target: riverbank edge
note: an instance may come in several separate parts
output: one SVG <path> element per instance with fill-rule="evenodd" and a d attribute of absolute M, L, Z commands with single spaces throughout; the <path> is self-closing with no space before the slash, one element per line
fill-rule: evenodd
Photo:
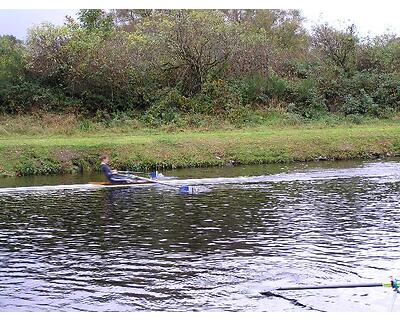
<path fill-rule="evenodd" d="M 243 130 L 200 132 L 189 132 L 129 135 L 40 137 L 35 138 L 21 137 L 0 140 L 0 176 L 43 175 L 99 171 L 99 155 L 108 154 L 111 159 L 111 166 L 119 170 L 145 171 L 178 168 L 222 166 L 231 165 L 261 164 L 332 160 L 367 159 L 382 157 L 394 157 L 400 155 L 400 127 L 396 125 L 375 126 L 365 126 L 330 128 L 294 128 L 274 129 L 262 128 Z"/>

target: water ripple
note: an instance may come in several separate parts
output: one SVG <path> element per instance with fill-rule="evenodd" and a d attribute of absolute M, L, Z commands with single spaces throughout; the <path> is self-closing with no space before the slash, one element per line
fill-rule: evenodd
<path fill-rule="evenodd" d="M 1 194 L 0 202 L 0 311 L 268 311 L 388 311 L 389 289 L 362 289 L 356 290 L 287 292 L 279 296 L 264 297 L 258 294 L 268 288 L 291 285 L 386 281 L 400 266 L 400 250 L 397 237 L 400 224 L 398 220 L 400 180 L 395 177 L 388 179 L 400 167 L 394 162 L 378 162 L 351 168 L 294 171 L 269 176 L 267 181 L 256 179 L 250 183 L 210 184 L 205 192 L 188 197 L 160 188 L 89 190 L 56 190 L 46 193 L 23 193 Z"/>

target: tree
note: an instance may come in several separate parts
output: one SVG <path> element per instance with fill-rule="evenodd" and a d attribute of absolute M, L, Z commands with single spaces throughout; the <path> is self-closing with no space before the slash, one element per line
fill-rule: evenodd
<path fill-rule="evenodd" d="M 176 10 L 174 11 L 162 12 L 144 21 L 137 31 L 137 36 L 144 39 L 148 47 L 148 55 L 149 63 L 162 74 L 167 86 L 179 86 L 183 93 L 190 96 L 200 92 L 204 83 L 212 78 L 219 79 L 241 76 L 251 73 L 267 74 L 268 70 L 270 47 L 265 31 L 256 31 L 242 27 L 238 22 L 227 23 L 223 12 L 216 10 Z"/>
<path fill-rule="evenodd" d="M 90 30 L 99 29 L 106 31 L 112 30 L 114 26 L 112 14 L 108 13 L 104 10 L 100 9 L 81 9 L 78 13 L 78 19 L 82 27 Z"/>
<path fill-rule="evenodd" d="M 13 36 L 5 35 L 0 37 L 0 110 L 3 109 L 2 107 L 6 95 L 13 91 L 13 86 L 23 80 L 25 73 L 24 49 L 22 41 L 18 40 Z"/>
<path fill-rule="evenodd" d="M 326 24 L 314 27 L 312 43 L 314 47 L 321 56 L 321 60 L 332 64 L 342 70 L 347 74 L 348 74 L 355 69 L 356 53 L 358 43 L 358 39 L 356 33 L 356 28 L 354 24 L 347 27 L 345 31 L 339 31 Z"/>
<path fill-rule="evenodd" d="M 52 24 L 42 24 L 29 30 L 28 37 L 26 42 L 27 46 L 27 70 L 34 75 L 44 83 L 48 85 L 59 86 L 63 85 L 71 67 L 71 57 L 66 49 L 66 44 L 68 43 L 75 33 L 75 29 L 72 29 L 67 26 L 55 26 Z"/>
<path fill-rule="evenodd" d="M 15 79 L 23 75 L 24 65 L 24 59 L 23 55 L 24 51 L 23 42 L 17 39 L 11 35 L 4 35 L 0 37 L 0 83 L 12 82 Z"/>
<path fill-rule="evenodd" d="M 249 38 L 259 37 L 257 44 L 260 46 L 258 50 L 255 48 L 251 49 L 260 53 L 263 49 L 268 51 L 268 67 L 276 73 L 284 76 L 289 66 L 296 61 L 305 59 L 307 55 L 309 46 L 309 37 L 303 25 L 303 18 L 298 10 L 280 10 L 276 9 L 272 10 L 248 9 L 231 9 L 227 10 L 222 10 L 226 22 L 232 25 L 236 24 L 241 33 L 246 33 Z M 252 63 L 256 63 L 258 59 L 252 59 Z"/>

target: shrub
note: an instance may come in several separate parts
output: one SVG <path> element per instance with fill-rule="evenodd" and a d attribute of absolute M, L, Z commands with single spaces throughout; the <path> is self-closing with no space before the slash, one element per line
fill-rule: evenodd
<path fill-rule="evenodd" d="M 81 100 L 67 96 L 63 90 L 58 88 L 42 86 L 40 83 L 32 81 L 22 81 L 19 83 L 8 87 L 7 90 L 3 91 L 3 102 L 0 111 L 11 113 L 18 112 L 30 112 L 34 110 L 52 111 L 61 112 L 68 112 L 80 109 L 81 105 Z"/>
<path fill-rule="evenodd" d="M 145 113 L 142 118 L 142 121 L 148 124 L 152 125 L 175 124 L 179 124 L 181 121 L 181 112 L 186 109 L 187 103 L 187 99 L 181 95 L 177 89 L 169 89 L 159 93 L 159 100 L 154 103 Z"/>
<path fill-rule="evenodd" d="M 23 176 L 30 175 L 39 175 L 56 174 L 61 172 L 62 168 L 61 164 L 56 160 L 48 156 L 44 155 L 39 155 L 34 152 L 26 152 L 20 156 L 20 162 L 16 165 L 15 172 L 19 175 Z"/>
<path fill-rule="evenodd" d="M 252 109 L 250 105 L 245 105 L 247 106 L 242 106 L 234 108 L 229 111 L 227 115 L 227 119 L 233 124 L 236 126 L 240 127 L 258 125 L 262 124 L 264 121 L 264 119 L 262 115 L 255 113 Z"/>
<path fill-rule="evenodd" d="M 232 87 L 237 91 L 241 98 L 240 100 L 244 105 L 249 104 L 257 103 L 266 104 L 270 103 L 273 99 L 286 100 L 289 89 L 289 85 L 287 80 L 277 75 L 273 74 L 267 77 L 260 74 L 252 74 L 234 83 Z"/>
<path fill-rule="evenodd" d="M 327 112 L 349 114 L 367 114 L 378 117 L 385 117 L 400 110 L 400 40 L 395 36 L 385 35 L 372 40 L 360 39 L 353 25 L 341 31 L 326 25 L 317 26 L 312 33 L 307 33 L 302 24 L 302 17 L 297 10 L 111 10 L 89 9 L 80 11 L 78 23 L 70 19 L 62 26 L 44 24 L 31 29 L 26 43 L 9 36 L 0 36 L 0 112 L 29 112 L 39 109 L 54 112 L 74 111 L 110 126 L 128 122 L 117 115 L 136 111 L 142 121 L 148 124 L 180 124 L 184 113 L 204 114 L 231 121 L 248 122 L 251 117 L 257 124 L 260 119 L 249 112 L 255 105 L 280 106 L 281 111 L 289 111 L 308 119 L 321 117 Z M 81 123 L 81 130 L 88 130 L 87 125 Z"/>
<path fill-rule="evenodd" d="M 268 84 L 268 80 L 263 76 L 259 74 L 255 74 L 244 78 L 238 85 L 242 99 L 244 104 L 254 103 L 259 101 L 264 102 L 267 100 L 266 92 Z"/>
<path fill-rule="evenodd" d="M 328 109 L 325 103 L 325 99 L 321 96 L 316 87 L 315 82 L 309 79 L 305 79 L 297 82 L 292 82 L 291 91 L 289 96 L 287 99 L 289 103 L 288 107 L 288 111 L 296 113 L 308 119 L 313 119 L 318 118 L 322 115 L 327 113 Z"/>

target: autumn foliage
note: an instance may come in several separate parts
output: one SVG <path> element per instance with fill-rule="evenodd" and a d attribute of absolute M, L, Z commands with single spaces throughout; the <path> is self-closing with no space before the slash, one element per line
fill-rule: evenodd
<path fill-rule="evenodd" d="M 44 24 L 31 29 L 25 43 L 10 36 L 0 36 L 0 113 L 28 113 L 38 109 L 46 111 L 87 114 L 135 111 L 145 122 L 172 122 L 179 113 L 195 113 L 218 114 L 252 108 L 280 108 L 286 112 L 292 112 L 304 117 L 313 118 L 325 113 L 362 114 L 384 117 L 400 110 L 400 40 L 394 35 L 384 35 L 372 39 L 360 37 L 354 25 L 340 31 L 328 25 L 315 26 L 311 32 L 305 29 L 300 11 L 293 10 L 80 10 L 77 22 L 69 17 L 63 26 Z"/>

